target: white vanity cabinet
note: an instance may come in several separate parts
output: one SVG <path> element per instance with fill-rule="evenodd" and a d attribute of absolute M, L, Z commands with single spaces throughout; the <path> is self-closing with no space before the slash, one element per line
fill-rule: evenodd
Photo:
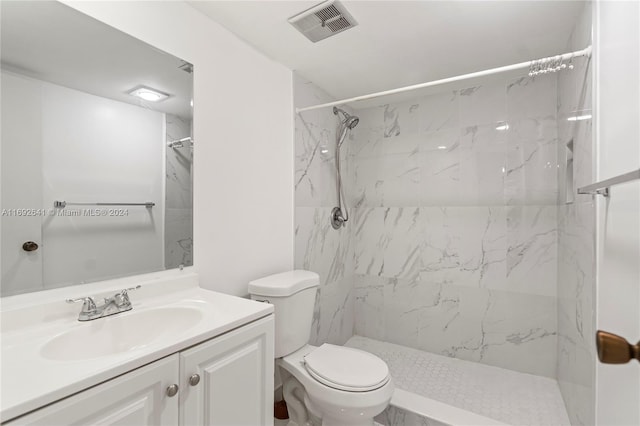
<path fill-rule="evenodd" d="M 229 333 L 220 337 L 180 352 L 181 389 L 180 396 L 180 425 L 198 426 L 211 425 L 271 425 L 273 421 L 273 393 L 274 361 L 273 320 L 244 327 L 242 333 Z"/>
<path fill-rule="evenodd" d="M 198 425 L 202 426 L 261 425 L 272 425 L 274 349 L 273 344 L 273 315 L 269 316 L 159 360 L 3 424 L 3 426 L 34 425 L 50 426 L 87 425 L 124 425 L 131 426 L 154 425 Z M 171 396 L 170 387 L 178 386 L 178 393 Z"/>
<path fill-rule="evenodd" d="M 155 425 L 177 425 L 179 414 L 179 403 L 177 397 L 170 398 L 166 396 L 166 388 L 176 382 L 179 363 L 178 353 L 128 373 L 52 404 L 3 425 L 12 426 L 25 425 L 58 426 L 83 425 L 128 425 L 132 426 Z"/>

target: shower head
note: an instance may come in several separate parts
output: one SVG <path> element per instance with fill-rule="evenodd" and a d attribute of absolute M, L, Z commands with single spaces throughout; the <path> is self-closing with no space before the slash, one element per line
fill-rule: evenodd
<path fill-rule="evenodd" d="M 334 114 L 337 115 L 340 113 L 345 117 L 342 121 L 342 122 L 347 128 L 352 129 L 356 127 L 359 122 L 359 118 L 356 116 L 351 115 L 340 108 L 334 107 L 333 110 Z"/>
<path fill-rule="evenodd" d="M 350 129 L 352 129 L 356 127 L 359 122 L 359 118 L 356 116 L 350 116 L 347 120 L 346 118 L 345 125 Z"/>

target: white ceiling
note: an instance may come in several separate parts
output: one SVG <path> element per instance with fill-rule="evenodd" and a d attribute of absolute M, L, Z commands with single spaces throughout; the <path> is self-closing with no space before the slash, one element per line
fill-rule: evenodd
<path fill-rule="evenodd" d="M 316 1 L 264 1 L 190 1 L 189 4 L 219 23 L 269 57 L 283 64 L 321 87 L 336 98 L 345 98 L 525 61 L 531 59 L 564 53 L 573 27 L 584 5 L 582 1 L 382 1 L 346 0 L 342 2 L 358 22 L 358 26 L 314 44 L 293 28 L 286 19 L 320 2 Z"/>
<path fill-rule="evenodd" d="M 56 1 L 1 1 L 1 59 L 3 68 L 35 78 L 96 95 L 187 118 L 191 117 L 192 75 L 178 68 L 185 62 Z M 172 95 L 169 99 L 154 104 L 131 96 L 126 93 L 139 85 L 144 85 Z"/>

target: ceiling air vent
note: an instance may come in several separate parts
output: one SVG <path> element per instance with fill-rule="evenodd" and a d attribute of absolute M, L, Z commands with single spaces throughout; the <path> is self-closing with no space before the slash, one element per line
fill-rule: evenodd
<path fill-rule="evenodd" d="M 357 25 L 355 20 L 341 3 L 335 0 L 328 0 L 288 19 L 288 22 L 314 43 L 344 31 Z"/>

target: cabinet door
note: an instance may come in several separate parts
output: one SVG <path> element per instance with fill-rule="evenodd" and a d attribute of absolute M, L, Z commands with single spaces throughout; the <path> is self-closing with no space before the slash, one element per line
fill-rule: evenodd
<path fill-rule="evenodd" d="M 274 333 L 273 316 L 270 316 L 180 353 L 181 403 L 180 418 L 182 426 L 243 426 L 273 425 L 273 411 Z M 199 376 L 199 384 L 190 385 L 189 380 L 194 374 Z"/>
<path fill-rule="evenodd" d="M 179 363 L 177 354 L 175 354 L 67 398 L 8 423 L 2 426 L 35 425 L 49 426 L 96 425 L 139 426 L 144 425 L 177 425 L 179 397 L 167 397 L 166 392 L 167 387 L 178 382 Z"/>

